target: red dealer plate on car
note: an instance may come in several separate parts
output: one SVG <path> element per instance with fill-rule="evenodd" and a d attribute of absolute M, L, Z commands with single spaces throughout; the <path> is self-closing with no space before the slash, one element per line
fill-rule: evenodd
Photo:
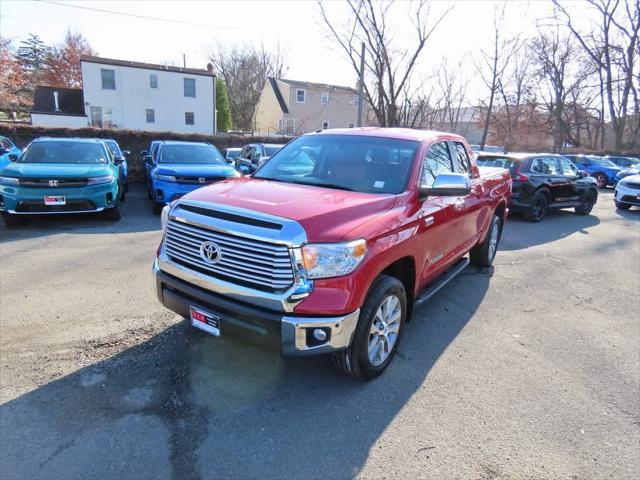
<path fill-rule="evenodd" d="M 190 318 L 192 326 L 202 330 L 215 336 L 220 336 L 220 315 L 195 307 L 191 306 L 190 309 Z"/>
<path fill-rule="evenodd" d="M 64 196 L 46 196 L 45 195 L 44 200 L 45 205 L 66 205 L 66 200 Z"/>

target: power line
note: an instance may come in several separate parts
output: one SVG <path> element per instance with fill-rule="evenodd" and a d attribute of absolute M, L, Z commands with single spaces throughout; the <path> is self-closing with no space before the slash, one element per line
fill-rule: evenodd
<path fill-rule="evenodd" d="M 86 10 L 96 12 L 130 17 L 148 20 L 159 21 L 170 23 L 187 25 L 192 26 L 210 29 L 232 30 L 232 27 L 224 27 L 178 20 L 164 18 L 130 13 L 118 11 L 102 9 L 80 5 L 62 3 L 46 0 L 32 0 L 36 2 L 65 7 Z"/>

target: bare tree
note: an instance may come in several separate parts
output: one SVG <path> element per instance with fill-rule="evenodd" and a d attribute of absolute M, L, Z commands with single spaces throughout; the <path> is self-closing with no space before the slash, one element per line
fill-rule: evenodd
<path fill-rule="evenodd" d="M 504 17 L 504 6 L 500 11 L 496 8 L 494 15 L 494 40 L 491 52 L 481 50 L 481 63 L 476 63 L 476 67 L 483 82 L 489 90 L 488 102 L 485 108 L 485 116 L 482 137 L 480 147 L 482 150 L 486 143 L 495 100 L 497 94 L 505 73 L 512 59 L 519 50 L 520 41 L 519 37 L 509 38 L 505 38 L 503 34 L 505 22 Z"/>
<path fill-rule="evenodd" d="M 248 46 L 234 46 L 226 48 L 219 45 L 210 49 L 206 55 L 217 71 L 224 79 L 228 89 L 231 111 L 235 126 L 244 130 L 252 130 L 253 116 L 267 77 L 281 78 L 286 73 L 285 59 L 279 47 L 274 51 L 268 51 L 263 45 L 259 48 Z"/>
<path fill-rule="evenodd" d="M 572 21 L 571 12 L 558 0 L 552 0 L 563 17 L 566 25 L 588 56 L 602 70 L 604 89 L 610 118 L 615 139 L 615 149 L 620 150 L 623 146 L 625 130 L 630 103 L 634 101 L 634 110 L 640 116 L 640 108 L 638 104 L 638 84 L 640 77 L 634 70 L 640 53 L 639 42 L 640 20 L 640 0 L 587 0 L 588 4 L 598 13 L 599 20 L 589 32 L 580 32 Z"/>
<path fill-rule="evenodd" d="M 371 0 L 345 0 L 351 14 L 350 19 L 345 25 L 339 25 L 329 17 L 322 2 L 318 0 L 321 17 L 330 35 L 345 54 L 359 78 L 360 72 L 360 57 L 361 43 L 365 44 L 365 71 L 364 92 L 366 100 L 374 112 L 379 126 L 399 126 L 407 103 L 411 104 L 412 99 L 407 96 L 409 91 L 407 87 L 420 57 L 429 38 L 451 8 L 447 10 L 430 23 L 429 0 L 421 0 L 409 3 L 410 26 L 415 34 L 415 45 L 411 49 L 401 48 L 393 40 L 387 20 L 393 11 L 401 7 L 394 1 L 378 2 Z"/>

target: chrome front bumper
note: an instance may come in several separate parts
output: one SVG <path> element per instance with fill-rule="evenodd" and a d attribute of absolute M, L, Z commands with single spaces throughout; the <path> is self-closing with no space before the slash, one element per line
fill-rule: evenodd
<path fill-rule="evenodd" d="M 189 317 L 189 306 L 195 306 L 221 314 L 221 330 L 224 337 L 226 331 L 231 331 L 234 336 L 243 338 L 252 343 L 254 339 L 261 344 L 265 343 L 273 345 L 285 356 L 305 356 L 329 353 L 347 348 L 351 343 L 360 313 L 359 309 L 344 316 L 330 317 L 299 317 L 290 312 L 266 311 L 263 306 L 243 302 L 240 298 L 228 296 L 223 288 L 218 290 L 218 285 L 187 281 L 174 275 L 172 270 L 165 270 L 165 265 L 155 260 L 153 267 L 159 300 L 168 308 L 185 317 Z M 326 337 L 323 341 L 317 340 L 313 334 L 316 329 L 321 329 Z"/>

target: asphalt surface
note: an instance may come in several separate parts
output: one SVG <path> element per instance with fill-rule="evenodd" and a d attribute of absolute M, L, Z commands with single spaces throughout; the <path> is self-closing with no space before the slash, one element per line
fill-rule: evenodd
<path fill-rule="evenodd" d="M 89 216 L 39 218 L 16 230 L 0 226 L 0 479 L 147 479 L 292 478 L 629 479 L 640 477 L 640 210 L 615 212 L 610 191 L 603 193 L 592 215 L 583 218 L 569 211 L 553 214 L 538 225 L 511 218 L 505 229 L 493 274 L 470 268 L 419 309 L 408 328 L 393 365 L 381 378 L 369 383 L 355 382 L 335 372 L 326 358 L 290 360 L 222 338 L 217 339 L 193 330 L 156 301 L 150 269 L 160 237 L 159 222 L 141 190 L 130 195 L 119 224 Z"/>

